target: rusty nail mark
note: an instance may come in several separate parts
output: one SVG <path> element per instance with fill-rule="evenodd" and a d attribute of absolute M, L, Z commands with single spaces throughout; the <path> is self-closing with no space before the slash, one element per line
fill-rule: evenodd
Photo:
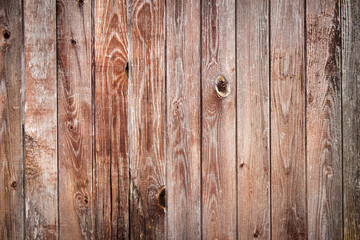
<path fill-rule="evenodd" d="M 228 96 L 229 96 L 230 92 L 230 87 L 228 82 L 223 75 L 220 75 L 216 78 L 215 83 L 215 89 L 218 96 L 224 98 Z"/>

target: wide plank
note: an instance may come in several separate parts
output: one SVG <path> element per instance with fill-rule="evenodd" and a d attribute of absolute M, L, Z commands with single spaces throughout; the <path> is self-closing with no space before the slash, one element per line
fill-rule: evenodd
<path fill-rule="evenodd" d="M 341 89 L 340 66 L 340 46 L 339 1 L 335 0 L 317 1 L 310 1 L 308 0 L 306 4 L 306 27 L 307 31 L 306 36 L 306 80 L 307 96 L 306 103 L 307 169 L 308 239 L 342 239 L 342 170 L 341 147 Z"/>
<path fill-rule="evenodd" d="M 128 7 L 127 0 L 116 1 L 108 0 L 97 0 L 94 4 L 94 14 L 95 34 L 94 38 L 95 64 L 95 80 L 94 78 L 95 96 L 94 110 L 95 132 L 94 187 L 94 197 L 95 239 L 129 239 L 129 170 L 128 147 L 128 56 Z"/>
<path fill-rule="evenodd" d="M 344 202 L 344 239 L 360 239 L 360 149 L 360 73 L 360 8 L 360 0 L 341 0 L 341 11 L 342 63 L 342 103 L 343 109 L 342 113 L 343 125 L 343 178 L 344 194 L 343 198 Z"/>
<path fill-rule="evenodd" d="M 235 54 L 236 50 L 235 41 L 235 1 L 231 0 L 219 1 L 221 0 L 208 0 L 202 2 L 202 63 L 201 67 L 202 71 L 202 188 L 202 229 L 203 239 L 235 239 L 237 235 L 236 162 L 236 69 Z"/>
<path fill-rule="evenodd" d="M 92 225 L 92 147 L 91 130 L 92 130 L 91 111 L 91 4 L 67 0 L 57 0 L 57 56 L 58 78 L 58 126 L 59 186 L 59 239 L 92 239 Z"/>
<path fill-rule="evenodd" d="M 25 234 L 26 239 L 58 239 L 58 183 L 57 178 L 58 174 L 57 163 L 57 113 L 56 48 L 56 1 L 38 0 L 24 0 L 24 51 L 25 67 L 24 71 L 25 77 L 24 135 L 25 153 Z"/>
<path fill-rule="evenodd" d="M 269 9 L 269 4 L 267 0 L 258 1 L 248 0 L 241 0 L 237 2 L 237 13 L 236 17 L 237 31 L 237 134 L 238 141 L 237 146 L 238 192 L 238 233 L 239 239 L 270 239 L 270 160 L 269 133 L 270 129 L 269 120 L 270 116 L 269 107 L 269 21 L 268 17 Z"/>
<path fill-rule="evenodd" d="M 304 46 L 304 1 L 278 0 L 280 1 L 271 1 L 270 10 L 271 32 L 270 37 L 271 95 L 271 174 L 272 239 L 307 239 L 306 198 L 305 131 L 305 69 Z"/>
<path fill-rule="evenodd" d="M 166 135 L 165 122 L 166 117 L 165 108 L 165 0 L 148 1 L 140 0 L 133 0 L 131 4 L 131 47 L 130 70 L 130 125 L 130 143 L 131 185 L 131 239 L 165 239 L 166 199 L 166 184 L 165 139 Z"/>
<path fill-rule="evenodd" d="M 167 201 L 168 205 L 167 218 L 168 226 L 167 230 L 168 234 L 167 239 L 201 239 L 201 187 L 200 182 L 201 174 L 200 169 L 201 161 L 200 146 L 201 142 L 200 135 L 200 116 L 201 108 L 200 103 L 201 89 L 200 66 L 201 62 L 200 55 L 200 30 L 201 26 L 200 17 L 200 1 L 172 0 L 167 0 L 167 28 L 166 35 L 167 55 L 166 59 L 167 75 L 167 162 Z"/>
<path fill-rule="evenodd" d="M 23 161 L 22 126 L 22 94 L 23 90 L 22 85 L 22 52 L 21 54 L 23 36 L 22 27 L 22 9 L 20 0 L 0 0 L 0 239 L 24 239 L 24 228 L 23 224 L 24 220 L 23 177 Z"/>

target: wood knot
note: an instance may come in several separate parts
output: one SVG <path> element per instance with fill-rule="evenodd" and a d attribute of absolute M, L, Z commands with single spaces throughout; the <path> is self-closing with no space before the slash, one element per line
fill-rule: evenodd
<path fill-rule="evenodd" d="M 16 189 L 17 185 L 17 182 L 15 181 L 14 180 L 11 184 L 11 188 Z"/>
<path fill-rule="evenodd" d="M 241 162 L 239 166 L 241 167 L 239 168 L 243 168 L 245 164 L 242 162 Z"/>
<path fill-rule="evenodd" d="M 215 90 L 218 96 L 222 98 L 226 98 L 230 93 L 230 87 L 228 82 L 223 75 L 220 75 L 216 78 L 215 83 Z"/>
<path fill-rule="evenodd" d="M 81 5 L 84 3 L 84 0 L 78 0 L 78 4 Z"/>
<path fill-rule="evenodd" d="M 5 29 L 3 32 L 3 36 L 5 40 L 6 40 L 10 39 L 11 35 L 11 32 Z"/>
<path fill-rule="evenodd" d="M 127 80 L 129 76 L 129 64 L 127 61 L 125 65 L 124 71 L 126 75 Z"/>
<path fill-rule="evenodd" d="M 74 47 L 75 46 L 77 45 L 77 41 L 73 39 L 71 39 L 71 43 Z"/>
<path fill-rule="evenodd" d="M 253 235 L 254 238 L 258 238 L 260 234 L 258 230 L 257 229 Z"/>
<path fill-rule="evenodd" d="M 88 205 L 89 201 L 87 195 L 86 197 L 85 195 L 84 200 L 85 205 Z"/>
<path fill-rule="evenodd" d="M 156 197 L 158 205 L 161 209 L 164 209 L 166 206 L 166 191 L 165 186 L 164 186 L 159 189 Z"/>

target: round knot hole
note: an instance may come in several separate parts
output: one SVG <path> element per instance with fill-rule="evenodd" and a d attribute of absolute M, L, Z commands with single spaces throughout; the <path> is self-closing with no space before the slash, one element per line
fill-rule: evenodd
<path fill-rule="evenodd" d="M 3 35 L 4 39 L 8 40 L 9 38 L 10 40 L 11 34 L 8 30 L 4 30 L 3 33 Z"/>
<path fill-rule="evenodd" d="M 223 98 L 229 96 L 230 92 L 230 87 L 228 82 L 223 75 L 219 75 L 216 79 L 215 84 L 215 88 L 217 95 Z"/>
<path fill-rule="evenodd" d="M 71 39 L 71 43 L 74 47 L 75 46 L 77 45 L 77 41 L 73 39 Z"/>
<path fill-rule="evenodd" d="M 11 183 L 11 186 L 14 190 L 17 186 L 17 182 L 15 181 Z"/>

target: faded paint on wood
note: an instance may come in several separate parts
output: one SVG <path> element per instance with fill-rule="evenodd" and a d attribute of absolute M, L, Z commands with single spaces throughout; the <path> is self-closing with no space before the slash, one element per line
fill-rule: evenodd
<path fill-rule="evenodd" d="M 59 186 L 59 231 L 60 239 L 91 239 L 93 231 L 92 226 L 92 155 L 91 130 L 92 125 L 91 116 L 91 48 L 91 6 L 88 2 L 82 3 L 76 1 L 64 0 L 57 0 L 57 49 L 58 83 L 58 122 Z"/>
<path fill-rule="evenodd" d="M 22 128 L 22 106 L 21 102 L 22 94 L 22 58 L 21 54 L 23 34 L 22 29 L 22 20 L 21 1 L 1 0 L 0 3 L 0 239 L 23 239 L 24 229 L 23 223 L 24 219 L 23 180 L 23 161 Z"/>
<path fill-rule="evenodd" d="M 269 7 L 267 0 L 260 1 L 242 0 L 237 3 L 237 101 L 237 140 L 238 154 L 237 158 L 238 180 L 238 233 L 239 239 L 270 239 L 270 158 L 269 135 L 270 128 L 269 123 L 269 31 L 268 9 Z"/>
<path fill-rule="evenodd" d="M 271 1 L 270 11 L 271 31 L 270 40 L 271 44 L 270 48 L 271 60 L 270 64 L 271 68 L 271 170 L 272 239 L 307 239 L 306 202 L 305 133 L 305 82 L 304 65 L 305 61 L 304 54 L 304 1 L 280 0 L 282 1 Z"/>
<path fill-rule="evenodd" d="M 131 188 L 131 239 L 165 239 L 166 192 L 165 184 L 166 180 L 165 141 L 166 134 L 165 129 L 165 40 L 165 0 L 148 1 L 134 0 L 131 6 L 131 29 L 130 90 L 130 130 Z"/>
<path fill-rule="evenodd" d="M 339 2 L 335 0 L 320 1 L 307 1 L 306 6 L 306 27 L 307 31 L 306 36 L 307 47 L 306 72 L 307 103 L 306 107 L 307 153 L 307 180 L 308 234 L 308 239 L 342 239 L 342 172 L 341 149 L 341 94 L 340 61 Z"/>
<path fill-rule="evenodd" d="M 214 1 L 202 1 L 202 119 L 202 223 L 203 239 L 235 239 L 237 234 L 236 203 L 236 97 L 236 78 L 235 69 L 236 65 L 235 58 L 235 1 Z"/>
<path fill-rule="evenodd" d="M 342 16 L 341 20 L 342 42 L 342 103 L 343 109 L 342 113 L 343 123 L 343 178 L 344 194 L 343 198 L 344 204 L 344 239 L 360 239 L 360 136 L 360 67 L 360 24 L 360 0 L 342 0 L 341 11 Z"/>
<path fill-rule="evenodd" d="M 118 1 L 107 1 L 97 0 L 95 4 L 95 101 L 94 112 L 95 110 L 95 133 L 94 192 L 95 239 L 129 239 L 129 177 L 128 142 L 128 82 L 127 73 L 128 51 L 128 17 L 127 12 L 128 8 L 126 0 Z"/>
<path fill-rule="evenodd" d="M 56 54 L 56 1 L 32 0 L 24 0 L 24 37 L 25 71 L 25 104 L 24 108 L 25 114 L 24 124 L 25 160 L 25 231 L 26 239 L 58 239 L 58 225 L 57 164 L 57 109 Z"/>
<path fill-rule="evenodd" d="M 200 17 L 200 2 L 196 1 L 192 2 L 183 0 L 179 1 L 175 0 L 167 0 L 167 29 L 166 34 L 167 56 L 166 60 L 167 70 L 167 183 L 167 204 L 168 239 L 201 239 L 201 189 L 200 180 L 201 176 L 200 167 L 201 161 L 200 146 L 201 142 L 200 135 L 200 104 L 201 90 L 200 86 L 201 82 L 200 74 L 200 30 L 201 26 Z"/>

